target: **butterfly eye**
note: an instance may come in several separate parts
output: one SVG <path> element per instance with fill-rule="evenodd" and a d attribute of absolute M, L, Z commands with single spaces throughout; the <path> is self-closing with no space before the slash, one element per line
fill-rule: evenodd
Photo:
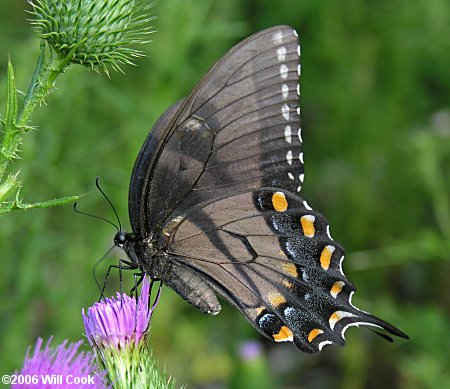
<path fill-rule="evenodd" d="M 123 232 L 119 232 L 115 235 L 114 240 L 114 242 L 116 246 L 122 247 L 123 245 L 126 241 L 126 237 L 124 233 Z"/>

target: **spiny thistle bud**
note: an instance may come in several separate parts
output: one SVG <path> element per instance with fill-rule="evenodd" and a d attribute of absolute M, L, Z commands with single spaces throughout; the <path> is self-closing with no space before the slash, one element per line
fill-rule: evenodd
<path fill-rule="evenodd" d="M 46 40 L 52 49 L 63 58 L 68 58 L 68 62 L 79 64 L 97 69 L 102 69 L 107 73 L 107 64 L 116 70 L 120 70 L 120 64 L 133 64 L 131 58 L 144 56 L 142 52 L 129 46 L 148 43 L 147 36 L 153 32 L 148 23 L 155 18 L 149 16 L 149 10 L 153 5 L 144 0 L 104 0 L 100 1 L 86 0 L 28 0 L 33 10 L 29 12 L 33 15 L 31 23 L 39 33 L 41 38 Z"/>

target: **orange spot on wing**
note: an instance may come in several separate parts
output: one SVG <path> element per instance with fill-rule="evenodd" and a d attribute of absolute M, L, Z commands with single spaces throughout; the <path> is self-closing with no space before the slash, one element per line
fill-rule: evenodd
<path fill-rule="evenodd" d="M 300 219 L 304 235 L 307 237 L 314 237 L 315 233 L 314 220 L 315 222 L 315 216 L 311 215 L 304 215 Z"/>
<path fill-rule="evenodd" d="M 298 273 L 295 264 L 291 263 L 283 263 L 282 266 L 283 271 L 294 277 L 298 277 Z"/>
<path fill-rule="evenodd" d="M 323 249 L 320 257 L 320 261 L 321 267 L 325 270 L 327 270 L 329 267 L 331 262 L 331 258 L 335 248 L 334 246 L 328 245 Z"/>
<path fill-rule="evenodd" d="M 329 318 L 330 323 L 331 322 L 335 322 L 334 323 L 340 320 L 341 318 L 340 314 L 339 316 L 339 311 L 335 311 L 337 312 L 332 313 Z"/>
<path fill-rule="evenodd" d="M 294 288 L 293 287 L 293 284 L 290 282 L 286 280 L 281 281 L 283 282 L 283 285 L 290 289 Z"/>
<path fill-rule="evenodd" d="M 286 211 L 288 207 L 288 203 L 286 198 L 283 192 L 275 192 L 272 196 L 272 204 L 275 210 L 279 212 L 284 212 Z"/>
<path fill-rule="evenodd" d="M 274 339 L 276 342 L 293 341 L 293 334 L 291 330 L 286 326 L 282 326 L 280 330 L 277 334 L 274 334 L 272 335 Z"/>
<path fill-rule="evenodd" d="M 329 324 L 331 329 L 334 330 L 334 328 L 337 322 L 344 318 L 349 317 L 354 317 L 355 315 L 349 312 L 343 311 L 336 311 L 330 315 L 329 320 Z"/>
<path fill-rule="evenodd" d="M 282 304 L 286 302 L 286 300 L 284 297 L 284 296 L 277 292 L 270 292 L 268 295 L 269 302 L 273 305 L 271 306 L 277 307 Z"/>
<path fill-rule="evenodd" d="M 342 290 L 345 285 L 345 283 L 341 281 L 335 281 L 330 290 L 330 293 L 335 299 L 337 296 Z"/>
<path fill-rule="evenodd" d="M 323 330 L 315 328 L 316 329 L 311 330 L 309 334 L 308 335 L 308 342 L 310 342 L 310 343 L 319 335 L 323 333 Z"/>
<path fill-rule="evenodd" d="M 256 308 L 256 313 L 258 317 L 262 312 L 266 311 L 265 310 L 265 307 L 263 306 L 259 306 L 261 307 Z"/>

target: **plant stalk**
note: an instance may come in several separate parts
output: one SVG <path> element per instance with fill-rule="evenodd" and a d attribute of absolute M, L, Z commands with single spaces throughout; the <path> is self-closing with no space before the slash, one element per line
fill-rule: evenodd
<path fill-rule="evenodd" d="M 69 64 L 72 53 L 63 58 L 53 51 L 51 49 L 47 50 L 44 41 L 41 45 L 41 51 L 30 86 L 24 100 L 22 109 L 15 119 L 14 117 L 12 122 L 5 122 L 2 132 L 0 151 L 0 179 L 2 179 L 11 160 L 16 157 L 18 148 L 22 141 L 23 135 L 31 129 L 28 125 L 36 107 L 43 103 L 49 94 L 53 89 L 56 79 L 65 69 Z"/>

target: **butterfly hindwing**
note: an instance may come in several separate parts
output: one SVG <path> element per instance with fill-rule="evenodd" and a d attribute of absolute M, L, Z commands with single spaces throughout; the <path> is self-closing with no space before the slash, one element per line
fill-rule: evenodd
<path fill-rule="evenodd" d="M 355 309 L 349 304 L 348 295 L 355 289 L 340 270 L 340 261 L 344 250 L 328 236 L 326 218 L 312 210 L 296 195 L 284 194 L 289 208 L 280 209 L 274 200 L 267 201 L 270 197 L 275 200 L 280 192 L 272 188 L 263 188 L 259 191 L 242 193 L 216 201 L 187 215 L 174 229 L 170 251 L 171 256 L 200 274 L 219 292 L 241 311 L 254 327 L 275 341 L 294 341 L 297 346 L 308 352 L 318 352 L 320 343 L 313 342 L 311 331 L 320 328 L 322 341 L 326 340 L 336 344 L 344 344 L 342 333 L 334 332 L 327 321 L 334 312 L 349 312 L 356 318 Z M 312 226 L 301 221 L 305 216 L 310 220 L 314 217 Z M 297 245 L 302 246 L 303 250 L 296 250 Z"/>
<path fill-rule="evenodd" d="M 325 344 L 344 345 L 344 333 L 348 326 L 362 324 L 380 326 L 392 331 L 390 325 L 354 307 L 351 303 L 351 297 L 355 290 L 354 286 L 345 276 L 342 270 L 343 248 L 331 238 L 327 220 L 319 213 L 313 210 L 299 196 L 273 188 L 262 188 L 258 191 L 237 194 L 194 209 L 170 228 L 172 242 L 169 250 L 172 260 L 189 267 L 195 272 L 202 275 L 211 286 L 241 311 L 250 323 L 260 332 L 275 341 L 292 341 L 300 350 L 312 353 L 319 352 Z"/>

